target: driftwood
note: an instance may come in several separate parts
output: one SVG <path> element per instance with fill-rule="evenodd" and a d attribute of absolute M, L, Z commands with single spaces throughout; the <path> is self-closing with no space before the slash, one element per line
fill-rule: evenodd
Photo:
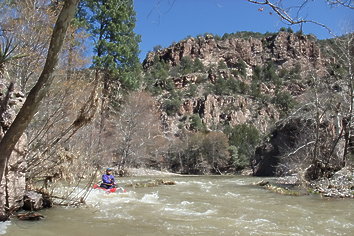
<path fill-rule="evenodd" d="M 44 216 L 36 212 L 27 212 L 23 213 L 19 213 L 17 214 L 17 218 L 20 220 L 37 221 L 43 219 L 44 217 Z"/>

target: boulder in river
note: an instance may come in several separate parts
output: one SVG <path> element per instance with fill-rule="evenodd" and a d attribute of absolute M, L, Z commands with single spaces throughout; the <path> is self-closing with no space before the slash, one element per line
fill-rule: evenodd
<path fill-rule="evenodd" d="M 23 209 L 26 210 L 34 211 L 39 210 L 43 208 L 43 198 L 42 194 L 32 191 L 27 191 L 25 194 L 24 198 L 24 202 Z"/>

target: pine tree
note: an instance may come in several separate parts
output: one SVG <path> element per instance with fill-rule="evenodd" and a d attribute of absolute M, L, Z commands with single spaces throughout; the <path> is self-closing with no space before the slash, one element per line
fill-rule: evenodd
<path fill-rule="evenodd" d="M 93 37 L 94 43 L 94 49 L 95 55 L 93 59 L 93 67 L 103 74 L 104 95 L 110 104 L 114 106 L 119 104 L 119 99 L 122 95 L 125 92 L 137 89 L 140 84 L 140 65 L 138 57 L 139 50 L 138 45 L 140 41 L 140 37 L 133 32 L 136 20 L 135 13 L 133 6 L 133 0 L 85 0 L 81 2 L 79 16 L 85 18 L 89 30 Z"/>

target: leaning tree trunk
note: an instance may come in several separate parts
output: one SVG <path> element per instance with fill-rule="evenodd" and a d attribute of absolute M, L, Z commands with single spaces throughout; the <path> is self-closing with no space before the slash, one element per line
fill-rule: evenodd
<path fill-rule="evenodd" d="M 2 180 L 6 166 L 7 161 L 13 151 L 16 144 L 28 126 L 34 115 L 38 110 L 41 101 L 48 91 L 53 79 L 53 72 L 58 61 L 59 53 L 62 47 L 68 27 L 75 13 L 79 0 L 65 0 L 64 4 L 54 27 L 48 52 L 44 68 L 37 82 L 30 92 L 14 121 L 0 142 L 0 182 Z"/>

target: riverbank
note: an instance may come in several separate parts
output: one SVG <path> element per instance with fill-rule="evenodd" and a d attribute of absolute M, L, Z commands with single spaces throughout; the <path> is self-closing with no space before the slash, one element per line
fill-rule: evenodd
<path fill-rule="evenodd" d="M 314 193 L 318 193 L 325 197 L 346 198 L 354 198 L 354 169 L 351 167 L 346 167 L 335 173 L 332 177 L 328 178 L 322 178 L 316 181 L 314 181 L 310 184 L 310 188 L 312 188 Z"/>
<path fill-rule="evenodd" d="M 346 167 L 334 173 L 330 178 L 324 177 L 320 179 L 314 181 L 308 182 L 300 179 L 298 175 L 280 177 L 273 181 L 265 181 L 265 180 L 255 183 L 255 185 L 258 185 L 270 191 L 286 195 L 298 195 L 315 194 L 319 194 L 324 197 L 331 198 L 354 198 L 354 171 L 352 167 Z"/>

